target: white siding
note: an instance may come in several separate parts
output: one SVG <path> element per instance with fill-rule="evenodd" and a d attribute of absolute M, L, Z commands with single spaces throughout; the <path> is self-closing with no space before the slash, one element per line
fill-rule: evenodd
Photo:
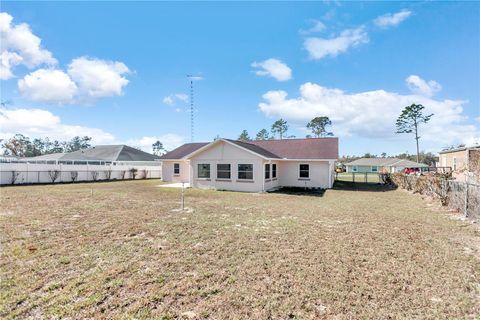
<path fill-rule="evenodd" d="M 328 161 L 281 161 L 278 169 L 277 175 L 279 178 L 279 182 L 281 186 L 290 187 L 299 187 L 320 188 L 330 188 L 332 184 L 331 177 L 330 166 Z M 299 164 L 310 164 L 310 175 L 309 180 L 303 180 L 299 178 Z"/>
<path fill-rule="evenodd" d="M 194 156 L 190 160 L 190 165 L 192 172 L 192 181 L 191 186 L 195 188 L 227 190 L 235 191 L 258 192 L 263 191 L 264 176 L 263 163 L 262 158 L 240 148 L 222 141 L 216 145 Z M 238 164 L 253 164 L 253 181 L 240 181 L 238 178 Z M 229 181 L 217 180 L 216 164 L 231 164 L 231 178 Z M 210 164 L 210 179 L 201 179 L 197 178 L 198 164 Z"/>
<path fill-rule="evenodd" d="M 189 183 L 190 179 L 190 170 L 189 161 L 183 160 L 180 161 L 176 160 L 162 160 L 162 180 L 166 182 L 182 182 Z M 180 175 L 174 175 L 174 163 L 180 163 Z"/>

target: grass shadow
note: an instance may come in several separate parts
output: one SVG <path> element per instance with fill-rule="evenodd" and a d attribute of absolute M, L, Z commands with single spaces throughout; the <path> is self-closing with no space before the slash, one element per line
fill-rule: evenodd
<path fill-rule="evenodd" d="M 267 192 L 269 193 L 284 194 L 288 195 L 305 196 L 321 197 L 325 194 L 325 189 L 317 188 L 306 188 L 308 189 L 301 187 L 283 187 L 281 188 L 276 190 L 270 191 Z"/>
<path fill-rule="evenodd" d="M 391 191 L 396 189 L 396 187 L 390 185 L 378 183 L 358 183 L 360 182 L 355 183 L 346 181 L 340 181 L 336 180 L 334 184 L 333 189 L 338 190 L 358 191 L 379 192 L 384 192 Z"/>

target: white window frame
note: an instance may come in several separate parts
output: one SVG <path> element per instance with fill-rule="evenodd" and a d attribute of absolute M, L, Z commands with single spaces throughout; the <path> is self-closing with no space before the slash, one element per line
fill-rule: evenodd
<path fill-rule="evenodd" d="M 300 165 L 299 163 L 298 172 L 298 178 L 301 179 L 310 179 L 310 164 L 305 163 L 301 163 Z M 308 172 L 308 176 L 306 177 L 302 177 L 301 174 L 302 171 L 306 171 Z M 302 166 L 304 165 L 308 166 L 308 170 L 302 170 L 301 167 Z"/>
<path fill-rule="evenodd" d="M 197 178 L 200 179 L 210 179 L 211 177 L 211 165 L 208 163 L 201 163 L 197 164 Z M 208 177 L 201 177 L 199 176 L 200 170 L 199 171 L 200 167 L 201 166 L 208 166 Z"/>
<path fill-rule="evenodd" d="M 264 179 L 267 180 L 271 179 L 271 165 L 270 163 L 266 163 L 265 165 L 264 163 Z M 268 166 L 268 171 L 267 169 Z"/>
<path fill-rule="evenodd" d="M 272 179 L 276 179 L 277 177 L 277 165 L 278 164 L 275 163 L 271 164 L 271 177 Z"/>
<path fill-rule="evenodd" d="M 221 180 L 231 180 L 231 164 L 229 163 L 218 163 L 216 166 L 217 170 L 216 177 L 217 175 L 216 179 Z M 219 177 L 218 172 L 228 172 L 229 176 L 228 178 L 223 177 Z M 226 170 L 220 170 L 219 167 L 221 165 L 228 165 L 229 168 L 228 171 Z"/>
<path fill-rule="evenodd" d="M 174 163 L 173 166 L 173 172 L 175 176 L 179 176 L 180 174 L 180 163 Z M 175 166 L 178 165 L 178 173 L 175 172 L 176 170 Z"/>
<path fill-rule="evenodd" d="M 238 180 L 247 181 L 253 181 L 254 179 L 254 165 L 250 163 L 239 163 L 237 166 L 237 178 Z M 247 173 L 251 171 L 249 170 L 240 170 L 240 166 L 242 166 L 243 165 L 247 165 L 251 166 L 251 168 L 252 178 L 240 178 L 240 173 L 243 172 Z"/>

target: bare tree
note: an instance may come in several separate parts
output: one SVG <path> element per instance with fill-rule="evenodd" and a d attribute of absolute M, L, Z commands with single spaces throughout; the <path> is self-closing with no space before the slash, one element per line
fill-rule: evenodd
<path fill-rule="evenodd" d="M 112 172 L 112 170 L 110 169 L 105 171 L 104 170 L 105 177 L 107 180 L 111 180 Z"/>
<path fill-rule="evenodd" d="M 53 183 L 58 179 L 60 175 L 60 171 L 58 170 L 49 170 L 48 173 L 52 183 Z"/>
<path fill-rule="evenodd" d="M 78 176 L 78 171 L 71 171 L 70 174 L 72 182 L 75 182 L 77 180 Z"/>
<path fill-rule="evenodd" d="M 98 180 L 99 172 L 97 171 L 91 171 L 92 180 L 95 181 L 97 181 Z"/>
<path fill-rule="evenodd" d="M 12 185 L 14 185 L 18 178 L 20 174 L 20 172 L 14 171 L 12 171 L 11 182 Z"/>

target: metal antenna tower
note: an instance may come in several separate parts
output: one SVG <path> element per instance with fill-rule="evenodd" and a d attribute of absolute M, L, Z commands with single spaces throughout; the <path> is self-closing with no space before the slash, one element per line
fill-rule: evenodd
<path fill-rule="evenodd" d="M 189 78 L 190 84 L 190 114 L 191 138 L 191 142 L 194 142 L 194 95 L 193 80 L 194 76 L 192 75 L 187 75 L 188 80 Z"/>

